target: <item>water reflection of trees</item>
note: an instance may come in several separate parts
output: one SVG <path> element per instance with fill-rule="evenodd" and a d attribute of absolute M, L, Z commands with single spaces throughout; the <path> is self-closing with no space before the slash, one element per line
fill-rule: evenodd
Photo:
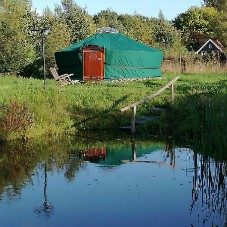
<path fill-rule="evenodd" d="M 0 194 L 2 194 L 5 190 L 5 192 L 9 198 L 13 198 L 15 195 L 19 195 L 21 190 L 21 189 L 24 185 L 25 180 L 31 178 L 31 171 L 30 171 L 32 168 L 36 163 L 33 156 L 29 151 L 28 146 L 24 145 L 26 144 L 21 144 L 17 146 L 13 146 L 16 144 L 13 143 L 9 144 L 4 144 L 4 145 L 0 150 Z"/>
<path fill-rule="evenodd" d="M 74 149 L 69 141 L 65 140 L 53 140 L 49 141 L 43 141 L 39 142 L 29 141 L 17 143 L 18 142 L 12 142 L 4 145 L 0 147 L 0 200 L 2 195 L 4 192 L 9 199 L 19 196 L 22 189 L 25 185 L 32 181 L 32 177 L 36 168 L 39 163 L 43 163 L 43 160 L 45 160 L 46 172 L 57 170 L 65 171 L 65 175 L 66 179 L 70 180 L 74 179 L 77 171 L 83 163 L 83 159 L 81 157 L 79 152 Z"/>
<path fill-rule="evenodd" d="M 190 209 L 191 215 L 194 211 L 194 207 L 195 208 L 199 206 L 203 208 L 201 210 L 198 214 L 198 221 L 204 224 L 208 222 L 212 217 L 212 220 L 219 220 L 221 218 L 227 218 L 227 162 L 217 162 L 206 156 L 199 155 L 195 153 L 194 156 L 194 171 L 192 193 L 192 201 Z M 221 226 L 227 226 L 227 220 L 222 219 Z"/>
<path fill-rule="evenodd" d="M 73 181 L 75 179 L 77 171 L 82 168 L 84 168 L 85 164 L 84 161 L 81 156 L 81 152 L 77 150 L 78 151 L 72 151 L 65 161 L 66 165 L 65 166 L 65 171 L 64 175 L 68 181 Z"/>

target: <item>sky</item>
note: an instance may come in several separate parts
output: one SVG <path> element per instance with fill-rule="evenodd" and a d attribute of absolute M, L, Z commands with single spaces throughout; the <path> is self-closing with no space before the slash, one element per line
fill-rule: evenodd
<path fill-rule="evenodd" d="M 159 12 L 161 9 L 166 19 L 171 20 L 175 18 L 179 14 L 186 11 L 190 6 L 201 6 L 202 0 L 74 0 L 77 4 L 83 8 L 86 7 L 89 14 L 93 15 L 99 12 L 108 8 L 119 13 L 123 13 L 134 14 L 135 12 L 142 15 L 150 17 L 158 17 Z M 48 7 L 53 10 L 55 5 L 60 5 L 61 0 L 32 0 L 33 8 L 35 8 L 38 12 L 42 12 L 44 8 Z"/>

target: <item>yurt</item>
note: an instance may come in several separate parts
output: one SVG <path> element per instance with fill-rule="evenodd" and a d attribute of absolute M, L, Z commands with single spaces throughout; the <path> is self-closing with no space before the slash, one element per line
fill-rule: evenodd
<path fill-rule="evenodd" d="M 140 78 L 161 77 L 161 65 L 163 57 L 163 53 L 159 50 L 148 46 L 140 42 L 134 40 L 112 29 L 104 29 L 104 30 L 67 47 L 56 52 L 55 55 L 56 63 L 60 74 L 69 73 L 74 73 L 74 79 L 85 80 L 120 79 L 133 79 Z"/>

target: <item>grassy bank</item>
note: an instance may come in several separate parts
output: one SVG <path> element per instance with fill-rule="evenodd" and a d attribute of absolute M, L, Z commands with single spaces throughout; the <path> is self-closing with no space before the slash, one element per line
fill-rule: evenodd
<path fill-rule="evenodd" d="M 139 99 L 148 93 L 154 91 L 172 77 L 171 76 L 163 78 L 163 80 L 153 80 L 151 85 L 148 81 L 134 82 L 107 82 L 95 83 L 79 84 L 62 87 L 56 82 L 52 80 L 48 80 L 48 88 L 45 92 L 43 89 L 43 80 L 19 78 L 8 76 L 0 76 L 0 87 L 1 93 L 0 97 L 1 109 L 1 138 L 14 138 L 22 135 L 28 137 L 32 137 L 43 134 L 52 133 L 60 133 L 62 130 L 71 129 L 74 124 L 76 130 L 80 128 L 87 129 L 100 127 L 100 129 L 107 128 L 109 124 L 116 125 L 112 117 L 119 119 L 118 109 L 123 106 L 135 100 Z"/>
<path fill-rule="evenodd" d="M 65 86 L 61 86 L 56 82 L 52 80 L 48 80 L 48 88 L 44 92 L 42 80 L 19 78 L 9 75 L 0 77 L 0 102 L 1 106 L 0 117 L 0 135 L 2 139 L 9 139 L 21 137 L 33 137 L 44 134 L 57 134 L 64 131 L 79 130 L 113 130 L 125 123 L 128 119 L 127 113 L 122 116 L 119 112 L 120 108 L 156 91 L 177 75 L 174 74 L 166 74 L 160 79 L 154 79 L 139 81 L 123 81 L 88 83 Z M 200 99 L 205 99 L 204 104 L 209 103 L 215 111 L 209 116 L 211 122 L 216 114 L 218 119 L 225 113 L 226 113 L 226 105 L 221 97 L 226 95 L 226 86 L 227 74 L 188 74 L 182 76 L 177 83 L 176 94 L 176 104 L 174 110 L 176 113 L 174 120 L 176 122 L 175 129 L 179 123 L 184 131 L 184 124 L 193 126 L 189 123 L 197 118 L 196 114 L 190 119 L 186 118 L 197 112 L 194 104 L 198 103 L 198 110 L 204 110 L 200 106 Z M 154 101 L 143 105 L 138 110 L 138 115 L 149 115 L 150 108 L 154 105 L 168 105 L 169 97 L 168 89 L 164 94 Z M 187 117 L 176 115 L 180 113 L 185 114 Z M 196 100 L 191 97 L 201 97 Z M 225 106 L 221 111 L 219 106 Z M 207 94 L 209 97 L 209 102 L 207 102 Z M 178 122 L 179 119 L 185 122 Z M 159 125 L 160 130 L 163 127 Z M 209 111 L 205 107 L 205 111 Z"/>
<path fill-rule="evenodd" d="M 179 138 L 192 140 L 192 143 L 195 150 L 203 153 L 210 156 L 214 156 L 218 159 L 223 159 L 227 160 L 227 93 L 216 92 L 218 93 L 203 92 L 203 93 L 190 94 L 189 96 L 179 99 L 173 107 L 170 119 L 171 117 L 172 126 L 174 129 L 175 138 Z"/>

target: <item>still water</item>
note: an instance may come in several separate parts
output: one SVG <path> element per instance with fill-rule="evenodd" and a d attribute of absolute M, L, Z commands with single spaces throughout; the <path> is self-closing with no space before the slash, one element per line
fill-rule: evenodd
<path fill-rule="evenodd" d="M 227 226 L 227 163 L 223 161 L 218 161 L 193 152 L 192 148 L 177 146 L 171 143 L 128 140 L 129 141 L 94 142 L 90 145 L 87 141 L 71 142 L 54 141 L 36 144 L 29 142 L 22 144 L 4 145 L 0 151 L 0 226 L 110 226 L 213 226 Z"/>

